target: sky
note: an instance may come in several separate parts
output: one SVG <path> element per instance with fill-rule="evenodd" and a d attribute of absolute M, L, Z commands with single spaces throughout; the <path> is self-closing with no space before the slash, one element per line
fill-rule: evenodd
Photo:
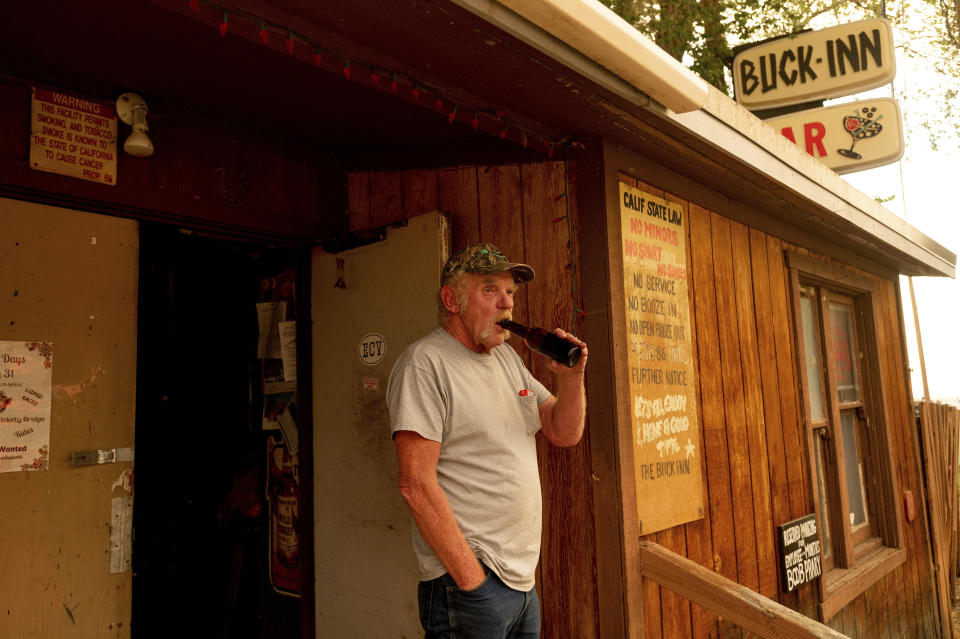
<path fill-rule="evenodd" d="M 847 175 L 845 179 L 863 192 L 873 197 L 896 197 L 883 205 L 956 255 L 960 251 L 960 207 L 956 198 L 952 196 L 950 187 L 960 176 L 960 153 L 945 151 L 934 152 L 922 144 L 908 145 L 904 158 L 899 163 Z M 960 339 L 957 335 L 957 325 L 960 320 L 960 280 L 942 277 L 914 277 L 913 281 L 930 398 L 941 401 L 960 402 Z M 919 398 L 924 394 L 908 278 L 901 276 L 904 318 L 914 396 Z"/>
<path fill-rule="evenodd" d="M 896 50 L 896 75 L 892 83 L 858 94 L 825 101 L 825 107 L 858 99 L 896 98 L 904 121 L 905 152 L 901 160 L 888 165 L 841 176 L 856 188 L 872 198 L 883 198 L 883 206 L 954 254 L 960 253 L 960 205 L 949 188 L 960 179 L 960 138 L 943 129 L 938 152 L 931 148 L 927 132 L 920 125 L 932 116 L 950 112 L 959 106 L 921 96 L 921 88 L 953 86 L 958 80 L 940 75 L 931 69 L 929 54 L 922 59 L 904 57 L 900 43 L 907 41 L 916 52 L 924 53 L 931 31 L 926 24 L 939 18 L 930 15 L 931 5 L 920 3 L 914 5 L 907 0 L 889 0 L 886 4 L 887 16 L 903 15 L 911 28 L 921 35 L 908 36 L 894 23 L 894 39 Z M 945 277 L 912 277 L 920 328 L 918 341 L 908 278 L 901 276 L 903 313 L 913 394 L 918 399 L 925 395 L 918 344 L 922 344 L 930 400 L 949 402 L 960 407 L 960 338 L 957 327 L 960 323 L 960 279 Z M 864 18 L 863 14 L 839 17 L 829 10 L 812 19 L 806 26 L 821 29 Z M 859 13 L 863 9 L 855 4 L 847 10 Z"/>
<path fill-rule="evenodd" d="M 870 197 L 893 198 L 882 205 L 954 254 L 960 253 L 960 205 L 951 188 L 960 176 L 960 142 L 946 132 L 937 152 L 931 149 L 926 133 L 917 124 L 927 115 L 950 106 L 909 98 L 916 95 L 916 87 L 949 81 L 916 62 L 897 57 L 897 74 L 892 84 L 853 97 L 858 99 L 888 97 L 895 93 L 905 121 L 905 154 L 899 162 L 869 170 L 845 174 L 843 178 Z M 960 340 L 956 326 L 960 323 L 960 280 L 943 277 L 914 277 L 913 283 L 930 398 L 960 405 Z M 922 398 L 924 390 L 908 278 L 901 276 L 901 290 L 903 294 L 903 310 L 914 398 Z M 827 105 L 850 100 L 846 98 L 827 102 Z"/>

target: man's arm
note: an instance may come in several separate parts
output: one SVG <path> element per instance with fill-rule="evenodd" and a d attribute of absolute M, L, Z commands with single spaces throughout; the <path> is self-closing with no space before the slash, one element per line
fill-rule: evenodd
<path fill-rule="evenodd" d="M 485 578 L 485 573 L 480 563 L 474 555 L 457 523 L 448 499 L 439 484 L 436 473 L 441 443 L 429 440 L 412 431 L 396 431 L 393 437 L 397 450 L 399 466 L 399 481 L 400 491 L 410 510 L 423 537 L 444 565 L 450 575 L 462 590 L 470 590 L 479 586 Z"/>
<path fill-rule="evenodd" d="M 558 336 L 579 346 L 583 351 L 576 365 L 571 368 L 554 361 L 549 362 L 550 369 L 556 374 L 557 392 L 555 397 L 551 397 L 540 405 L 539 409 L 543 433 L 550 442 L 558 446 L 567 447 L 576 445 L 580 440 L 584 431 L 586 402 L 584 384 L 584 374 L 588 353 L 586 344 L 574 336 L 558 328 L 553 332 Z"/>

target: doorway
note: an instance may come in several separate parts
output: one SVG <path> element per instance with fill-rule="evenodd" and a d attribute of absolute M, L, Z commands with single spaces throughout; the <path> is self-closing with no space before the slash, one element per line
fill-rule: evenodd
<path fill-rule="evenodd" d="M 258 243 L 219 239 L 167 226 L 141 224 L 138 330 L 136 436 L 136 493 L 134 508 L 132 639 L 175 636 L 256 639 L 294 639 L 300 636 L 299 563 L 299 524 L 296 520 L 295 482 L 291 482 L 289 446 L 264 412 L 264 373 L 266 368 L 258 320 L 258 303 L 279 291 L 264 286 L 282 272 L 295 279 L 290 252 L 271 251 Z M 278 513 L 288 528 L 278 528 Z"/>

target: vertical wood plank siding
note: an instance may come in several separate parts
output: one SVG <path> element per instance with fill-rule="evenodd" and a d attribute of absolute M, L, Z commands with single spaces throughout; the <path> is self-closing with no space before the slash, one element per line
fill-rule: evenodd
<path fill-rule="evenodd" d="M 472 167 L 392 173 L 355 173 L 347 176 L 350 228 L 356 230 L 387 224 L 439 208 L 449 213 L 452 252 L 476 241 L 490 241 L 513 260 L 530 263 L 536 271 L 536 280 L 519 288 L 515 298 L 514 317 L 521 322 L 582 332 L 579 316 L 581 283 L 570 265 L 570 255 L 578 253 L 576 230 L 579 224 L 573 188 L 563 161 L 534 164 Z M 544 637 L 588 638 L 598 636 L 597 602 L 594 581 L 596 554 L 594 533 L 589 442 L 586 437 L 576 448 L 558 449 L 537 437 L 543 496 L 544 529 L 537 585 L 541 600 Z M 537 377 L 551 388 L 553 374 L 548 370 L 544 359 L 531 357 L 525 346 L 512 344 Z M 574 289 L 579 299 L 571 297 Z"/>
<path fill-rule="evenodd" d="M 692 266 L 691 277 L 694 294 L 692 315 L 696 318 L 699 394 L 702 411 L 700 417 L 704 443 L 702 456 L 706 464 L 707 496 L 713 552 L 706 566 L 732 580 L 737 581 L 736 550 L 734 536 L 734 515 L 730 477 L 730 457 L 728 453 L 720 358 L 717 300 L 713 264 L 713 246 L 710 237 L 710 212 L 691 204 L 689 216 L 691 261 Z M 704 637 L 717 637 L 716 622 L 707 628 Z M 734 635 L 733 628 L 724 623 L 724 636 Z"/>
<path fill-rule="evenodd" d="M 705 501 L 705 518 L 644 537 L 817 620 L 819 598 L 812 583 L 784 594 L 778 569 L 775 525 L 814 511 L 797 367 L 789 275 L 784 259 L 785 249 L 828 259 L 703 208 L 621 172 L 622 181 L 681 205 L 688 218 L 687 256 L 690 278 L 692 347 L 698 368 L 698 400 Z M 579 219 L 567 162 L 473 167 L 390 173 L 354 173 L 347 179 L 352 230 L 385 224 L 437 208 L 450 213 L 453 251 L 477 240 L 492 241 L 512 258 L 533 264 L 538 277 L 518 294 L 515 314 L 519 320 L 543 326 L 582 329 L 575 312 L 582 303 L 571 296 L 571 282 L 578 293 L 582 286 L 576 269 L 569 268 L 571 250 L 577 256 Z M 609 476 L 609 469 L 593 469 L 587 437 L 578 447 L 561 450 L 539 441 L 545 529 L 538 579 L 546 638 L 599 636 L 596 570 L 598 555 L 620 551 L 595 547 L 592 491 L 597 475 Z M 831 618 L 829 626 L 855 637 L 937 637 L 939 631 L 922 516 L 911 523 L 903 522 L 907 561 Z M 882 316 L 877 318 L 886 415 L 890 428 L 898 488 L 921 495 L 915 433 L 906 384 L 896 282 L 858 270 L 876 282 Z M 741 630 L 655 584 L 643 583 L 644 639 L 740 637 Z M 517 348 L 537 377 L 552 381 L 543 361 Z"/>

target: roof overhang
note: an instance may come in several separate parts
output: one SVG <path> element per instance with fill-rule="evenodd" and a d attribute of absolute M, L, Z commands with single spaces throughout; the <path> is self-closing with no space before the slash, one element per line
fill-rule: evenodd
<path fill-rule="evenodd" d="M 645 37 L 600 2 L 588 0 L 579 1 L 561 0 L 502 0 L 502 4 L 516 13 L 632 85 L 675 112 L 682 113 L 698 110 L 703 107 L 708 95 L 708 84 L 685 68 L 649 39 Z M 488 12 L 494 17 L 497 11 L 495 2 L 465 2 Z"/>
<path fill-rule="evenodd" d="M 802 150 L 765 123 L 718 91 L 714 90 L 701 111 L 682 114 L 663 113 L 665 117 L 677 122 L 692 134 L 714 146 L 718 152 L 730 153 L 778 185 L 817 210 L 821 215 L 845 230 L 844 236 L 850 241 L 878 252 L 891 251 L 896 255 L 900 273 L 908 275 L 938 275 L 955 277 L 956 255 L 854 187 L 828 167 Z"/>
<path fill-rule="evenodd" d="M 304 148 L 332 155 L 345 170 L 391 170 L 476 162 L 488 164 L 546 157 L 543 144 L 522 148 L 520 135 L 501 139 L 498 118 L 540 140 L 590 142 L 601 139 L 635 151 L 655 166 L 696 185 L 731 211 L 747 209 L 785 230 L 780 236 L 813 249 L 819 241 L 858 255 L 888 272 L 922 275 L 955 275 L 955 255 L 892 214 L 691 73 L 594 0 L 403 0 L 355 2 L 332 0 L 205 0 L 193 6 L 183 0 L 151 0 L 141 3 L 107 0 L 68 4 L 51 0 L 12 4 L 0 28 L 0 80 L 31 78 L 56 87 L 108 100 L 131 89 L 147 98 L 160 143 L 166 123 L 187 112 L 296 140 Z M 381 78 L 412 78 L 444 96 L 444 110 L 438 113 L 432 97 L 412 98 L 409 85 L 392 93 L 388 81 L 371 82 L 369 69 L 379 68 Z M 291 56 L 282 43 L 291 29 L 329 52 L 318 66 L 309 48 L 300 43 Z M 225 6 L 234 12 L 227 37 L 217 35 Z M 257 35 L 265 22 L 273 26 L 268 46 Z M 471 112 L 487 114 L 477 130 L 471 126 Z M 347 80 L 342 61 L 350 59 L 356 72 Z M 450 118 L 449 104 L 460 104 L 458 117 Z"/>
<path fill-rule="evenodd" d="M 755 204 L 764 205 L 761 193 L 766 192 L 765 210 L 835 239 L 837 231 L 851 243 L 851 249 L 907 275 L 956 276 L 956 255 L 845 181 L 842 177 L 806 153 L 721 92 L 709 86 L 596 0 L 451 0 L 504 31 L 624 98 L 627 113 L 649 124 L 659 122 L 668 136 L 685 141 L 709 160 L 701 167 L 722 166 L 736 171 L 741 179 L 751 183 L 751 189 L 730 181 L 715 185 L 735 197 L 754 195 Z M 688 173 L 692 167 L 672 167 Z"/>

